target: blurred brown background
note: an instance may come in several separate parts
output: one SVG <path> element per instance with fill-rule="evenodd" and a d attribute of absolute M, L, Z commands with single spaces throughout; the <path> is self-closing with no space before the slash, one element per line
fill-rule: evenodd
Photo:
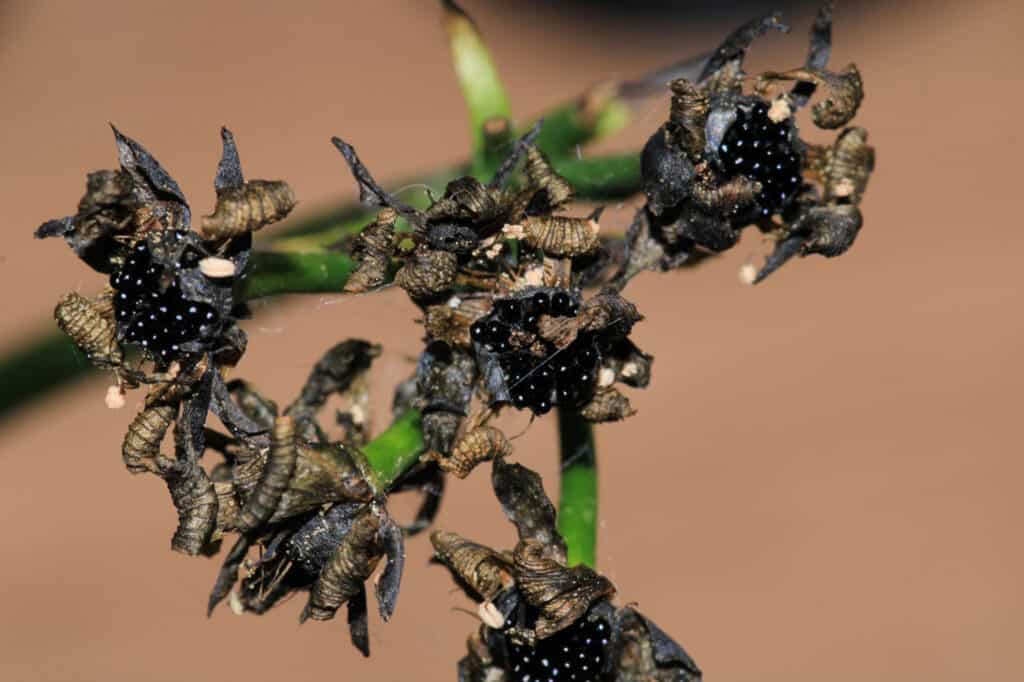
<path fill-rule="evenodd" d="M 641 277 L 629 292 L 648 319 L 635 330 L 638 343 L 657 357 L 654 385 L 633 395 L 638 417 L 599 429 L 602 504 L 599 562 L 621 591 L 685 644 L 711 680 L 1020 679 L 1024 674 L 1021 520 L 1022 305 L 1020 203 L 1021 9 L 1011 2 L 840 3 L 833 63 L 858 62 L 868 94 L 860 118 L 878 149 L 878 166 L 864 205 L 866 225 L 854 250 L 838 261 L 797 261 L 754 290 L 737 283 L 738 267 L 767 249 L 753 234 L 731 253 L 695 272 Z M 93 291 L 102 283 L 59 244 L 33 242 L 30 233 L 43 220 L 73 211 L 88 170 L 116 165 L 108 120 L 144 143 L 178 179 L 197 213 L 209 212 L 222 123 L 233 127 L 248 176 L 288 178 L 308 210 L 354 191 L 329 135 L 352 139 L 379 178 L 394 178 L 460 159 L 468 150 L 465 117 L 434 2 L 92 2 L 6 2 L 0 16 L 2 242 L 0 352 L 38 328 L 64 290 Z M 450 680 L 474 620 L 452 608 L 467 605 L 441 568 L 427 566 L 427 540 L 410 541 L 408 570 L 396 617 L 385 627 L 371 616 L 372 658 L 366 662 L 349 646 L 343 621 L 297 627 L 298 599 L 261 618 L 203 613 L 218 561 L 180 557 L 167 550 L 175 516 L 162 483 L 125 474 L 117 449 L 139 395 L 117 413 L 103 407 L 104 382 L 96 379 L 17 413 L 0 436 L 0 680 Z M 695 15 L 678 6 L 664 18 L 581 10 L 579 4 L 465 1 L 491 43 L 519 115 L 531 114 L 605 77 L 625 77 L 712 46 L 739 16 Z M 378 427 L 385 425 L 389 386 L 407 373 L 418 344 L 412 305 L 390 292 L 343 301 L 304 297 L 248 323 L 252 348 L 240 371 L 280 400 L 294 394 L 318 354 L 342 336 L 360 336 L 385 342 L 386 353 L 376 370 Z M 484 473 L 451 487 L 438 525 L 499 544 L 512 540 Z M 796 32 L 757 43 L 751 68 L 788 67 L 802 61 L 809 6 L 788 15 Z M 554 420 L 543 419 L 517 442 L 517 457 L 555 480 Z M 628 132 L 603 147 L 635 147 L 657 126 L 667 109 L 657 101 Z M 606 224 L 621 227 L 630 210 L 613 207 Z"/>

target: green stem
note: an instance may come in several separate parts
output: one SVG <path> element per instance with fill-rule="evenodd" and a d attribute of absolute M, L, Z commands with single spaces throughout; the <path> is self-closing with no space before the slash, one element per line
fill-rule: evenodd
<path fill-rule="evenodd" d="M 375 480 L 375 487 L 381 491 L 386 490 L 406 471 L 417 462 L 423 447 L 421 428 L 421 416 L 418 410 L 408 410 L 392 423 L 390 427 L 375 438 L 363 448 L 363 454 Z"/>
<path fill-rule="evenodd" d="M 598 501 L 598 485 L 595 443 L 592 425 L 585 421 L 577 412 L 567 409 L 557 409 L 561 454 L 561 492 L 558 516 L 558 529 L 567 544 L 569 566 L 581 564 L 596 567 L 596 548 Z"/>
<path fill-rule="evenodd" d="M 641 187 L 641 174 L 640 155 L 634 152 L 577 159 L 561 159 L 553 162 L 554 169 L 572 184 L 578 198 L 596 201 L 602 201 L 626 198 L 637 193 Z"/>
<path fill-rule="evenodd" d="M 294 293 L 340 293 L 355 267 L 355 263 L 348 255 L 336 252 L 286 253 L 255 251 L 251 257 L 247 271 L 239 283 L 239 297 L 245 301 L 275 295 Z"/>
<path fill-rule="evenodd" d="M 40 332 L 30 340 L 3 357 L 0 366 L 0 415 L 7 416 L 9 412 L 61 387 L 65 383 L 87 375 L 91 369 L 90 363 L 65 334 L 56 330 L 56 325 L 51 320 L 49 329 Z"/>

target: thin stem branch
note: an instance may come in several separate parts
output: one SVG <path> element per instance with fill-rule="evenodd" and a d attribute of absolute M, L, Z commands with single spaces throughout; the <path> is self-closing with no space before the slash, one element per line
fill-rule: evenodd
<path fill-rule="evenodd" d="M 421 414 L 416 410 L 408 410 L 395 420 L 389 428 L 380 434 L 363 448 L 363 454 L 375 480 L 373 482 L 378 491 L 386 490 L 405 472 L 417 462 L 423 449 L 423 442 L 421 430 Z"/>
<path fill-rule="evenodd" d="M 569 566 L 584 564 L 591 567 L 596 566 L 596 547 L 598 504 L 598 486 L 596 453 L 593 427 L 576 412 L 569 409 L 557 409 L 561 456 L 561 490 L 558 517 L 558 528 L 567 544 Z"/>

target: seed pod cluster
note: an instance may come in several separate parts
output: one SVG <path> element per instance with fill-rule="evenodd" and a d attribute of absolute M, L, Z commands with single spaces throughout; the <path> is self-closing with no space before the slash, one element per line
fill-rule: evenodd
<path fill-rule="evenodd" d="M 615 280 L 619 288 L 643 269 L 668 270 L 693 260 L 696 254 L 727 250 L 737 243 L 741 230 L 751 225 L 774 236 L 779 247 L 748 280 L 759 283 L 794 255 L 838 255 L 851 246 L 861 224 L 859 211 L 836 207 L 851 201 L 836 201 L 836 191 L 858 202 L 873 165 L 873 154 L 865 148 L 863 129 L 853 128 L 841 132 L 835 147 L 827 152 L 801 140 L 796 116 L 819 89 L 823 94 L 810 111 L 814 126 L 830 130 L 843 128 L 854 118 L 863 98 L 862 79 L 854 64 L 835 74 L 826 68 L 831 51 L 832 11 L 829 5 L 820 11 L 811 30 L 809 52 L 804 67 L 781 72 L 767 72 L 754 79 L 753 93 L 743 91 L 749 80 L 741 67 L 747 50 L 756 38 L 771 30 L 788 30 L 774 15 L 744 24 L 723 42 L 695 81 L 679 79 L 671 84 L 673 96 L 669 119 L 649 140 L 640 159 L 647 203 L 638 213 L 626 245 L 626 258 Z M 841 182 L 822 170 L 827 156 L 836 174 L 849 179 Z M 777 86 L 791 84 L 792 90 L 770 94 Z"/>

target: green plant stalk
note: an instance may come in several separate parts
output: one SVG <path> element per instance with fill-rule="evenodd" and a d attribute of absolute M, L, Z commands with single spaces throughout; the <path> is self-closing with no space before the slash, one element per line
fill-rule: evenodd
<path fill-rule="evenodd" d="M 340 293 L 356 265 L 352 258 L 343 253 L 326 251 L 310 253 L 285 253 L 256 251 L 250 257 L 249 266 L 238 285 L 238 295 L 241 300 L 249 301 L 275 295 L 298 293 Z"/>
<path fill-rule="evenodd" d="M 557 409 L 560 446 L 561 476 L 561 485 L 557 528 L 567 543 L 568 563 L 571 567 L 582 563 L 592 568 L 596 566 L 596 550 L 598 503 L 598 485 L 596 455 L 593 427 L 576 412 L 568 409 Z"/>
<path fill-rule="evenodd" d="M 442 3 L 444 11 L 443 23 L 449 38 L 454 68 L 468 110 L 472 144 L 472 159 L 471 166 L 474 176 L 490 175 L 495 167 L 496 145 L 489 143 L 487 131 L 488 123 L 503 120 L 510 129 L 512 120 L 509 101 L 496 66 L 484 41 L 472 19 L 454 2 L 447 0 Z"/>
<path fill-rule="evenodd" d="M 93 369 L 88 360 L 66 335 L 57 330 L 55 323 L 51 320 L 46 330 L 41 330 L 28 341 L 5 355 L 0 362 L 0 416 L 7 416 L 11 411 L 53 391 L 67 382 L 87 375 Z"/>
<path fill-rule="evenodd" d="M 362 451 L 371 473 L 377 491 L 384 491 L 390 488 L 401 475 L 417 462 L 424 446 L 421 429 L 421 413 L 416 410 L 408 410 L 393 422 L 391 426 L 366 445 Z"/>
<path fill-rule="evenodd" d="M 553 163 L 556 171 L 571 183 L 578 198 L 597 202 L 622 199 L 636 194 L 641 188 L 641 172 L 640 155 L 636 152 L 577 159 L 561 159 Z"/>

